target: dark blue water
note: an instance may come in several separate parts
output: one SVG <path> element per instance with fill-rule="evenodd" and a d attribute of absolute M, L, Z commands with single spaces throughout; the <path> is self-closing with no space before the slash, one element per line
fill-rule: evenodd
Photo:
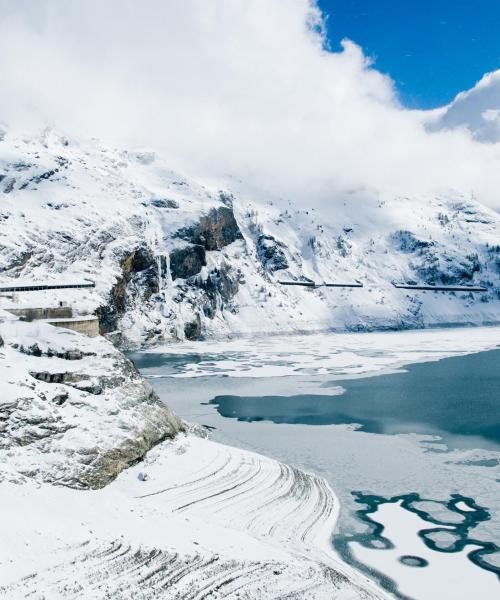
<path fill-rule="evenodd" d="M 258 396 L 218 395 L 210 401 L 222 416 L 248 422 L 265 420 L 277 423 L 320 425 L 358 423 L 364 431 L 380 434 L 414 433 L 440 435 L 449 447 L 500 447 L 500 349 L 469 355 L 444 359 L 440 361 L 414 364 L 407 367 L 405 372 L 341 381 L 345 392 L 339 395 L 308 394 L 285 396 L 274 395 Z M 338 386 L 339 381 L 324 383 L 322 387 Z"/>

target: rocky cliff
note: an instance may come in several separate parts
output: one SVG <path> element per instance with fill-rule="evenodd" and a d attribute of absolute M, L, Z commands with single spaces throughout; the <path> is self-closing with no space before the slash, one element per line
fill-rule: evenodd
<path fill-rule="evenodd" d="M 76 311 L 98 313 L 103 333 L 121 347 L 158 343 L 174 339 L 336 329 L 354 330 L 417 327 L 444 324 L 480 324 L 500 321 L 499 214 L 454 191 L 439 197 L 382 197 L 375 193 L 337 197 L 306 208 L 292 199 L 277 198 L 234 181 L 209 186 L 172 171 L 154 152 L 134 152 L 106 147 L 95 141 L 70 140 L 47 131 L 38 138 L 23 139 L 8 130 L 0 144 L 0 235 L 0 280 L 95 280 L 95 291 L 60 292 L 57 298 L 71 303 Z M 393 281 L 438 284 L 475 284 L 488 288 L 483 294 L 417 292 L 393 288 Z M 350 283 L 363 280 L 364 288 L 292 288 L 279 285 L 280 280 Z M 39 306 L 54 299 L 41 292 L 28 298 Z"/>
<path fill-rule="evenodd" d="M 62 330 L 40 322 L 24 323 L 4 315 L 5 320 L 0 325 L 2 344 L 0 348 L 0 375 L 2 383 L 2 396 L 0 400 L 0 479 L 18 481 L 28 477 L 38 481 L 78 488 L 100 488 L 112 481 L 121 471 L 143 457 L 150 448 L 184 429 L 183 423 L 160 401 L 151 387 L 140 375 L 132 364 L 104 338 L 90 338 L 68 330 Z"/>

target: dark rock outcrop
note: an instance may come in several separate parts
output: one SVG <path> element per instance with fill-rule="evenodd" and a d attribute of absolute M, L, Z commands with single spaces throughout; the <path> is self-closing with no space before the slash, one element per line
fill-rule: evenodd
<path fill-rule="evenodd" d="M 84 352 L 76 348 L 70 349 L 66 349 L 63 351 L 56 350 L 49 347 L 44 351 L 40 348 L 38 344 L 35 343 L 30 346 L 16 345 L 12 345 L 20 352 L 30 356 L 34 356 L 38 357 L 45 356 L 50 358 L 55 357 L 67 360 L 81 360 L 85 357 L 90 356 L 95 356 L 95 353 L 89 352 Z"/>
<path fill-rule="evenodd" d="M 234 271 L 227 263 L 223 263 L 220 268 L 215 268 L 210 271 L 206 279 L 195 278 L 193 284 L 205 292 L 205 302 L 203 305 L 203 311 L 206 316 L 210 318 L 214 317 L 217 310 L 222 310 L 227 309 L 235 313 L 237 308 L 232 305 L 231 301 L 238 291 L 239 287 L 239 283 L 240 273 Z"/>
<path fill-rule="evenodd" d="M 179 206 L 178 202 L 172 199 L 157 198 L 150 200 L 150 204 L 156 208 L 162 208 L 177 209 L 180 207 Z"/>
<path fill-rule="evenodd" d="M 204 247 L 200 245 L 189 245 L 185 247 L 173 250 L 170 254 L 170 267 L 172 279 L 176 279 L 181 278 L 186 279 L 198 274 L 201 270 L 202 267 L 206 265 L 206 255 Z"/>
<path fill-rule="evenodd" d="M 99 395 L 103 393 L 103 388 L 100 382 L 95 378 L 83 374 L 68 372 L 50 372 L 44 371 L 42 372 L 30 371 L 30 375 L 36 379 L 48 383 L 55 383 L 64 384 L 79 390 L 95 395 Z M 124 382 L 122 377 L 120 381 L 113 380 L 114 384 L 119 385 Z"/>
<path fill-rule="evenodd" d="M 416 237 L 411 231 L 405 230 L 399 230 L 391 234 L 391 241 L 400 251 L 407 253 L 412 253 L 417 251 L 421 251 L 434 245 L 432 241 L 423 240 Z"/>
<path fill-rule="evenodd" d="M 132 298 L 140 296 L 141 300 L 146 300 L 159 291 L 158 284 L 158 268 L 156 260 L 150 249 L 146 247 L 139 247 L 123 258 L 120 263 L 123 273 L 111 290 L 109 300 L 107 304 L 98 308 L 96 313 L 99 318 L 101 335 L 116 331 L 119 318 L 126 312 L 128 303 Z"/>
<path fill-rule="evenodd" d="M 197 314 L 194 320 L 185 324 L 184 327 L 184 332 L 186 339 L 191 340 L 197 340 L 201 335 L 201 321 L 200 316 L 201 315 Z"/>
<path fill-rule="evenodd" d="M 442 254 L 438 255 L 432 250 L 428 252 L 424 252 L 422 260 L 419 264 L 415 264 L 414 268 L 420 279 L 431 285 L 441 284 L 444 285 L 458 285 L 471 283 L 474 279 L 474 275 L 482 270 L 482 266 L 480 262 L 477 254 L 469 255 L 465 257 L 448 256 L 447 254 Z"/>
<path fill-rule="evenodd" d="M 231 207 L 225 206 L 211 209 L 208 214 L 201 217 L 198 223 L 180 230 L 176 233 L 176 237 L 178 237 L 194 244 L 203 246 L 208 251 L 218 250 L 243 237 L 240 230 Z"/>
<path fill-rule="evenodd" d="M 286 269 L 290 266 L 284 251 L 286 247 L 283 243 L 278 241 L 271 235 L 262 234 L 258 237 L 257 244 L 257 253 L 262 264 L 268 271 L 273 272 L 279 270 Z"/>

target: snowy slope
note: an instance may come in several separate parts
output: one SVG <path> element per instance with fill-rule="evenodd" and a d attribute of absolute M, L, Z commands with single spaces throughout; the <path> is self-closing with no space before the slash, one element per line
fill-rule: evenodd
<path fill-rule="evenodd" d="M 385 197 L 366 192 L 331 198 L 331 202 L 299 207 L 289 199 L 277 198 L 235 180 L 205 184 L 175 173 L 154 153 L 111 149 L 94 140 L 70 140 L 46 130 L 38 139 L 25 139 L 7 130 L 0 137 L 0 284 L 16 278 L 32 281 L 80 281 L 86 277 L 96 281 L 96 289 L 57 292 L 57 299 L 70 302 L 78 313 L 99 312 L 104 332 L 121 345 L 153 344 L 175 338 L 334 329 L 362 329 L 420 327 L 438 324 L 480 324 L 500 321 L 500 216 L 470 198 L 451 191 L 446 197 Z M 481 295 L 420 292 L 394 289 L 393 280 L 433 283 L 482 284 L 489 290 Z M 308 289 L 279 286 L 279 279 L 310 279 L 316 282 L 365 282 L 362 289 Z M 55 295 L 37 291 L 2 303 L 41 305 L 53 303 Z"/>

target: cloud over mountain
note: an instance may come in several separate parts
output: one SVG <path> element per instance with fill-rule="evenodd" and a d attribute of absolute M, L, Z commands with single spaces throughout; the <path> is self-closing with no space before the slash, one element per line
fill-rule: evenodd
<path fill-rule="evenodd" d="M 463 128 L 471 132 L 474 138 L 485 143 L 500 143 L 500 69 L 491 73 L 487 73 L 472 89 L 462 92 L 446 107 L 436 112 L 435 117 L 430 118 L 430 129 L 435 130 Z"/>
<path fill-rule="evenodd" d="M 328 204 L 333 197 L 357 197 L 367 193 L 396 194 L 437 193 L 453 189 L 472 194 L 489 206 L 500 207 L 500 144 L 481 144 L 464 127 L 427 131 L 422 114 L 402 108 L 391 80 L 376 69 L 355 43 L 345 40 L 341 53 L 326 50 L 320 10 L 308 0 L 185 0 L 181 2 L 152 0 L 141 4 L 131 0 L 65 2 L 61 0 L 21 0 L 15 3 L 0 0 L 0 53 L 9 59 L 0 62 L 0 115 L 9 126 L 26 128 L 52 125 L 71 135 L 97 136 L 119 144 L 154 147 L 170 157 L 175 167 L 214 177 L 233 175 L 300 201 Z M 482 117 L 494 123 L 496 112 Z"/>

